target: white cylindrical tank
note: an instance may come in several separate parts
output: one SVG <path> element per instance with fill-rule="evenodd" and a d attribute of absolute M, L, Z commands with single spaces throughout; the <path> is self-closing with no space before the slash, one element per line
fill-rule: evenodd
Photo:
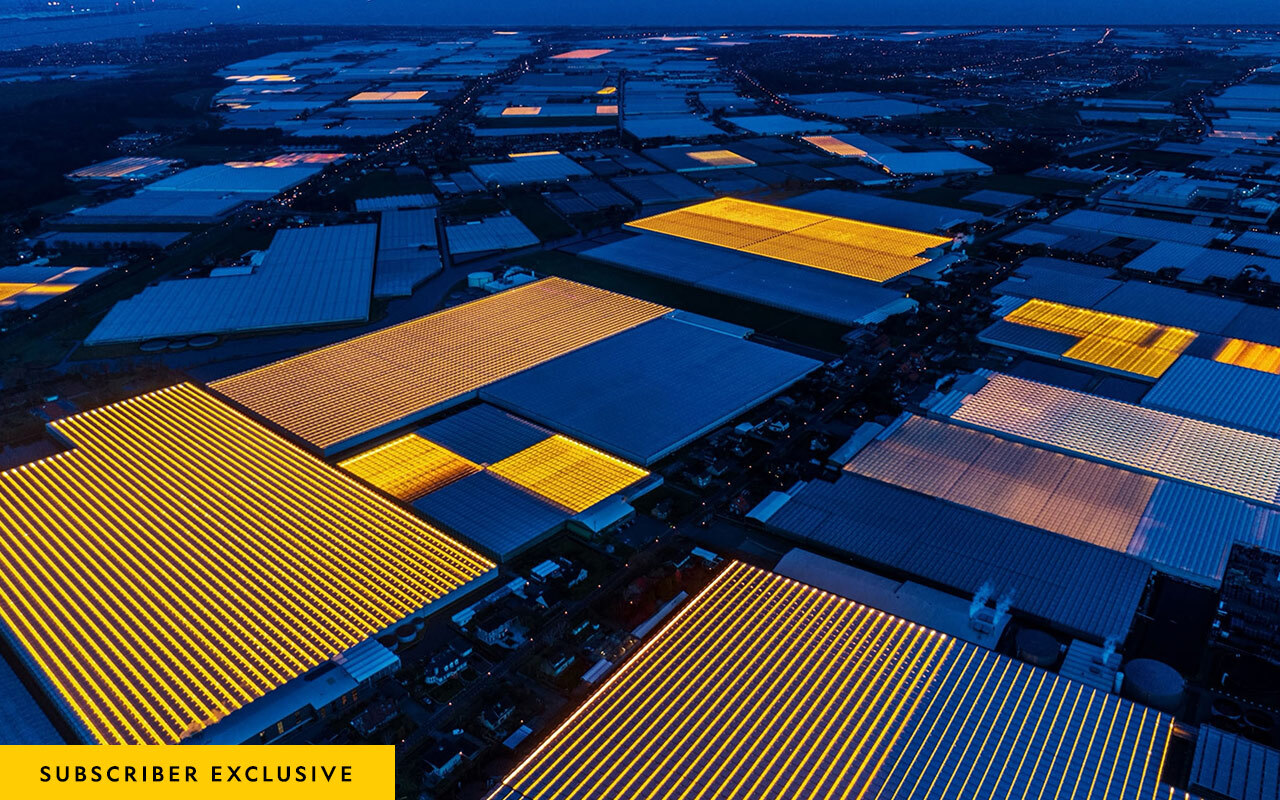
<path fill-rule="evenodd" d="M 493 273 L 481 271 L 468 274 L 467 282 L 469 288 L 483 288 L 495 279 Z"/>

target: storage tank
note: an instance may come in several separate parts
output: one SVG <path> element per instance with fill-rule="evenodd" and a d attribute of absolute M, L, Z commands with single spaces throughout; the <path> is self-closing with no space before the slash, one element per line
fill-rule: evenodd
<path fill-rule="evenodd" d="M 1060 652 L 1060 643 L 1051 635 L 1043 631 L 1029 628 L 1025 628 L 1018 631 L 1016 638 L 1017 655 L 1020 659 L 1036 666 L 1047 668 L 1052 666 L 1057 662 Z"/>
<path fill-rule="evenodd" d="M 467 284 L 469 288 L 483 288 L 494 280 L 494 276 L 492 272 L 479 271 L 481 272 L 468 273 Z"/>
<path fill-rule="evenodd" d="M 1176 711 L 1184 700 L 1185 680 L 1175 669 L 1164 663 L 1153 659 L 1140 658 L 1129 661 L 1124 667 L 1123 672 L 1122 694 L 1127 697 L 1142 704 L 1166 711 Z"/>

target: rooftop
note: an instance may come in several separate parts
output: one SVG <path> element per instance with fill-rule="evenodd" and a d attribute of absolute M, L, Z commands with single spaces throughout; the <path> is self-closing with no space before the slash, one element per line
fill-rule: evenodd
<path fill-rule="evenodd" d="M 667 313 L 671 309 L 558 278 L 549 278 L 214 382 L 210 387 L 318 448 L 327 449 L 373 436 L 470 396 L 481 387 Z"/>
<path fill-rule="evenodd" d="M 503 780 L 490 799 L 685 796 L 731 798 L 780 797 L 835 798 L 847 796 L 937 798 L 1001 796 L 1012 787 L 1034 787 L 1048 797 L 1110 796 L 1129 800 L 1154 794 L 1172 721 L 1165 715 L 781 576 L 734 562 L 680 612 Z"/>
<path fill-rule="evenodd" d="M 660 233 L 838 273 L 880 283 L 928 263 L 933 257 L 926 252 L 950 243 L 952 239 L 930 234 L 733 198 L 721 198 L 627 223 L 632 228 Z"/>
<path fill-rule="evenodd" d="M 12 589 L 4 614 L 11 633 L 94 740 L 103 743 L 174 743 L 449 593 L 492 567 L 491 563 L 192 385 L 182 384 L 51 423 L 50 428 L 73 447 L 66 452 L 0 473 L 0 508 L 10 521 L 0 538 L 4 548 L 0 563 Z"/>

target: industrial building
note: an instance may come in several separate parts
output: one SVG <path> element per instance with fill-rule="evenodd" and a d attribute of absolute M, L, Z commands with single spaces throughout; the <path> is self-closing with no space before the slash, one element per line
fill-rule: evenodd
<path fill-rule="evenodd" d="M 491 188 L 505 188 L 566 182 L 572 178 L 590 176 L 590 172 L 565 155 L 555 152 L 513 153 L 507 161 L 472 165 L 471 173 L 484 185 Z"/>
<path fill-rule="evenodd" d="M 1028 259 L 1015 274 L 995 287 L 999 319 L 979 335 L 983 341 L 1008 349 L 1161 383 L 1170 369 L 1174 375 L 1155 396 L 1178 410 L 1218 421 L 1242 420 L 1249 428 L 1272 432 L 1266 419 L 1273 414 L 1265 397 L 1280 390 L 1271 384 L 1280 365 L 1280 334 L 1276 334 L 1280 311 L 1232 299 L 1186 292 L 1173 287 L 1114 279 L 1107 269 L 1051 259 Z M 1204 411 L 1199 410 L 1189 380 L 1214 373 L 1218 380 L 1205 384 Z M 1233 403 L 1217 390 L 1229 391 L 1233 389 L 1259 393 L 1264 400 L 1246 405 Z"/>
<path fill-rule="evenodd" d="M 735 563 L 729 566 L 504 778 L 489 799 L 695 796 L 832 798 L 852 796 L 929 798 L 998 797 L 1033 791 L 1048 797 L 1153 798 L 1160 788 L 1160 772 L 1171 731 L 1172 718 L 1098 690 L 772 573 Z"/>
<path fill-rule="evenodd" d="M 29 310 L 37 307 L 107 273 L 109 269 L 101 267 L 61 267 L 20 265 L 0 268 L 0 312 L 12 310 Z"/>
<path fill-rule="evenodd" d="M 405 296 L 411 295 L 415 287 L 444 270 L 438 245 L 436 211 L 432 208 L 403 208 L 381 210 L 378 234 L 378 249 L 373 281 L 373 294 L 374 298 Z"/>
<path fill-rule="evenodd" d="M 1236 544 L 1280 547 L 1280 512 L 1202 487 L 1166 480 L 1111 464 L 1093 461 L 931 419 L 907 415 L 862 448 L 843 468 L 853 473 L 1143 559 L 1158 570 L 1212 586 L 1221 581 L 1229 551 Z"/>
<path fill-rule="evenodd" d="M 392 431 L 444 408 L 471 398 L 480 387 L 670 312 L 669 308 L 555 278 L 543 280 L 217 381 L 210 387 L 324 452 L 335 452 Z"/>
<path fill-rule="evenodd" d="M 330 455 L 394 431 L 451 406 L 476 398 L 644 467 L 790 386 L 819 365 L 817 361 L 746 340 L 749 330 L 694 317 L 653 304 L 555 278 L 549 278 L 212 383 L 210 387 Z"/>
<path fill-rule="evenodd" d="M 83 167 L 67 174 L 68 179 L 90 181 L 125 180 L 152 180 L 173 171 L 180 162 L 172 159 L 144 156 L 124 156 Z"/>
<path fill-rule="evenodd" d="M 776 395 L 821 365 L 819 361 L 746 340 L 749 330 L 675 313 L 602 339 L 482 387 L 481 399 L 639 465 L 648 466 Z"/>
<path fill-rule="evenodd" d="M 619 268 L 661 278 L 719 294 L 765 305 L 848 326 L 876 323 L 896 314 L 913 310 L 917 304 L 901 291 L 887 288 L 853 276 L 817 269 L 711 245 L 655 234 L 626 237 L 585 251 L 583 257 Z"/>
<path fill-rule="evenodd" d="M 638 467 L 482 403 L 344 460 L 339 466 L 408 504 L 439 527 L 504 561 L 569 525 L 591 535 L 635 515 L 627 502 L 661 484 L 661 479 Z"/>
<path fill-rule="evenodd" d="M 1265 506 L 1280 507 L 1280 439 L 1021 378 L 982 371 L 962 381 L 931 406 L 930 413 L 998 435 L 1159 477 L 1207 488 Z"/>
<path fill-rule="evenodd" d="M 1065 631 L 1075 637 L 1099 643 L 1110 637 L 1123 638 L 1130 628 L 1151 574 L 1151 568 L 1138 558 L 876 480 L 845 470 L 832 482 L 813 480 L 767 498 L 751 515 L 772 532 L 847 561 L 852 560 L 884 574 L 914 578 L 968 597 L 982 596 L 1003 603 L 1016 612 Z"/>
<path fill-rule="evenodd" d="M 627 223 L 633 229 L 659 233 L 800 265 L 852 276 L 876 283 L 881 283 L 927 264 L 953 243 L 951 239 L 917 231 L 892 228 L 847 218 L 831 216 L 731 198 L 723 198 Z"/>
<path fill-rule="evenodd" d="M 490 572 L 492 563 L 194 386 L 185 383 L 51 423 L 49 428 L 69 447 L 65 452 L 0 473 L 0 507 L 9 521 L 0 537 L 8 600 L 3 607 L 4 636 L 86 741 L 120 744 L 172 743 L 186 738 Z"/>
<path fill-rule="evenodd" d="M 86 344 L 96 345 L 364 321 L 368 319 L 374 279 L 374 261 L 378 232 L 376 225 L 361 224 L 279 230 L 267 251 L 243 269 L 230 269 L 228 274 L 165 281 L 149 287 L 137 295 L 117 303 L 85 340 Z"/>
<path fill-rule="evenodd" d="M 781 204 L 787 207 L 815 213 L 849 218 L 880 225 L 939 234 L 944 234 L 960 228 L 970 227 L 984 219 L 984 215 L 978 212 L 904 200 L 872 194 L 834 190 L 820 190 L 790 198 Z"/>
<path fill-rule="evenodd" d="M 540 239 L 515 216 L 505 214 L 446 226 L 445 232 L 450 254 L 456 258 L 477 258 L 485 255 L 537 245 Z"/>
<path fill-rule="evenodd" d="M 616 240 L 583 252 L 584 257 L 612 266 L 848 326 L 872 324 L 917 307 L 904 290 L 880 285 L 906 273 L 938 273 L 961 256 L 952 252 L 953 238 L 732 198 L 722 198 L 642 218 L 627 224 L 638 236 Z"/>
<path fill-rule="evenodd" d="M 173 223 L 201 224 L 218 220 L 247 203 L 266 200 L 311 178 L 330 164 L 347 157 L 341 153 L 286 153 L 260 162 L 230 162 L 187 169 L 149 184 L 131 196 L 112 200 L 100 205 L 75 209 L 61 221 L 68 223 L 104 225 L 108 224 Z"/>

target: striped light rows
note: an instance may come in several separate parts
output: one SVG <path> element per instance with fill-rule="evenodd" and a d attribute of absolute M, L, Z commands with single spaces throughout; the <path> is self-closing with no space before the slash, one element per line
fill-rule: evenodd
<path fill-rule="evenodd" d="M 912 417 L 888 438 L 868 445 L 846 467 L 848 471 L 1125 553 L 1159 479 L 1150 476 L 1002 439 L 996 436 L 934 420 Z"/>
<path fill-rule="evenodd" d="M 947 237 L 731 198 L 721 198 L 627 223 L 630 227 L 670 235 L 881 283 L 929 262 L 924 252 L 951 242 Z"/>
<path fill-rule="evenodd" d="M 490 472 L 556 505 L 575 513 L 581 512 L 618 493 L 649 475 L 648 471 L 566 437 L 556 434 L 487 467 Z M 415 433 L 411 433 L 341 462 L 339 466 L 401 500 L 412 501 L 485 468 Z"/>
<path fill-rule="evenodd" d="M 576 513 L 583 511 L 630 486 L 648 475 L 646 470 L 557 434 L 492 465 L 490 471 Z"/>
<path fill-rule="evenodd" d="M 411 433 L 340 462 L 339 466 L 400 500 L 412 501 L 468 475 L 480 471 L 481 467 L 451 451 L 416 434 Z"/>
<path fill-rule="evenodd" d="M 1280 504 L 1280 439 L 1265 436 L 1084 393 L 996 373 L 980 390 L 964 398 L 950 416 L 953 420 L 985 430 L 1156 475 L 1203 486 L 1274 506 Z"/>
<path fill-rule="evenodd" d="M 1258 371 L 1274 374 L 1280 374 L 1280 347 L 1236 339 L 1225 339 L 1213 357 L 1215 361 Z"/>
<path fill-rule="evenodd" d="M 757 163 L 730 150 L 724 149 L 717 150 L 693 151 L 686 153 L 688 157 L 705 165 L 715 167 L 742 166 L 755 166 Z"/>
<path fill-rule="evenodd" d="M 937 799 L 965 797 L 1150 798 L 1158 787 L 1158 768 L 1171 725 L 1167 717 L 1032 667 L 779 576 L 737 563 L 731 564 L 503 781 L 490 800 L 585 800 L 589 798 L 830 800 L 834 798 Z"/>
<path fill-rule="evenodd" d="M 669 308 L 556 278 L 549 278 L 214 382 L 210 387 L 323 450 L 352 438 L 423 413 L 437 405 L 455 400 L 488 384 L 668 313 Z"/>
<path fill-rule="evenodd" d="M 1079 341 L 1062 355 L 1066 358 L 1148 377 L 1159 377 L 1196 338 L 1196 333 L 1185 329 L 1168 327 L 1145 321 L 1033 298 L 1004 317 L 1006 321 L 1077 337 Z"/>
<path fill-rule="evenodd" d="M 493 564 L 192 385 L 180 385 L 58 421 L 52 427 L 75 448 L 0 474 L 0 614 L 57 692 L 99 743 L 172 743 L 213 722 L 489 570 Z"/>
<path fill-rule="evenodd" d="M 806 142 L 830 154 L 841 156 L 863 157 L 868 155 L 867 151 L 851 144 L 835 136 L 829 135 L 815 135 L 800 137 Z"/>

